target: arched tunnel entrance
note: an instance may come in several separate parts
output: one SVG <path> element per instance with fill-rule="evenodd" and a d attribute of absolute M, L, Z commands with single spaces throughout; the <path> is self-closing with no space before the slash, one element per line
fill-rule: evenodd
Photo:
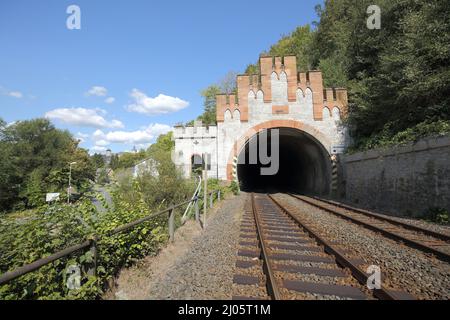
<path fill-rule="evenodd" d="M 241 190 L 249 192 L 296 192 L 300 193 L 324 195 L 329 193 L 331 174 L 331 168 L 329 155 L 321 143 L 312 136 L 307 133 L 297 129 L 289 128 L 272 128 L 254 135 L 246 144 L 238 156 L 238 161 L 237 172 Z M 256 163 L 249 160 L 255 158 L 250 155 L 255 153 L 255 144 L 259 152 L 261 147 L 261 141 L 266 141 L 268 152 L 266 153 L 273 161 L 277 159 L 275 152 L 279 151 L 279 165 L 278 170 L 274 170 L 275 174 L 264 174 L 260 169 L 272 166 L 258 156 Z M 277 147 L 275 130 L 278 130 L 278 149 Z M 264 155 L 265 149 L 262 150 Z"/>

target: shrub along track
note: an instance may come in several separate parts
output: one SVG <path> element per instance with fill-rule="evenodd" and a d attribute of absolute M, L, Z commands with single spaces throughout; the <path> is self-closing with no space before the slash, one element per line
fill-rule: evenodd
<path fill-rule="evenodd" d="M 385 288 L 370 290 L 366 287 L 368 276 L 360 267 L 365 262 L 349 252 L 341 249 L 332 243 L 318 235 L 312 227 L 303 221 L 296 215 L 292 213 L 273 197 L 263 194 L 253 195 L 246 205 L 245 213 L 242 220 L 238 254 L 234 279 L 234 299 L 272 299 L 279 300 L 302 299 L 390 299 L 414 299 L 414 297 L 402 291 Z"/>

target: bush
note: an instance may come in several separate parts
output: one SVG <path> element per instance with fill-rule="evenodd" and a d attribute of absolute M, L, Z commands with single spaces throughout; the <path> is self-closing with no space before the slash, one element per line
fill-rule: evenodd
<path fill-rule="evenodd" d="M 439 120 L 434 122 L 425 121 L 413 127 L 397 133 L 396 134 L 392 134 L 393 129 L 391 128 L 392 124 L 386 125 L 383 131 L 369 138 L 361 140 L 358 144 L 349 149 L 350 153 L 369 150 L 376 148 L 383 148 L 402 145 L 408 143 L 415 142 L 423 138 L 432 137 L 439 137 L 450 133 L 450 121 Z"/>
<path fill-rule="evenodd" d="M 449 224 L 450 220 L 449 219 L 449 213 L 446 209 L 437 207 L 433 207 L 428 210 L 425 214 L 425 219 L 429 221 L 441 224 Z"/>
<path fill-rule="evenodd" d="M 232 181 L 230 187 L 230 188 L 234 195 L 238 195 L 240 191 L 238 183 L 236 181 Z"/>
<path fill-rule="evenodd" d="M 26 219 L 4 217 L 0 222 L 0 273 L 10 271 L 56 252 L 72 245 L 80 243 L 94 234 L 99 236 L 98 247 L 97 276 L 88 276 L 85 271 L 92 265 L 92 254 L 88 251 L 81 251 L 27 274 L 0 287 L 0 299 L 91 299 L 98 298 L 105 288 L 107 281 L 113 277 L 123 267 L 144 256 L 156 254 L 160 248 L 167 240 L 167 216 L 157 217 L 130 230 L 114 236 L 109 235 L 111 231 L 120 226 L 148 215 L 153 211 L 141 200 L 131 205 L 116 194 L 115 201 L 115 210 L 107 212 L 99 216 L 91 202 L 84 197 L 76 206 L 57 205 L 41 207 L 36 214 Z M 81 288 L 74 290 L 69 290 L 66 286 L 67 268 L 72 265 L 80 266 L 82 271 Z"/>

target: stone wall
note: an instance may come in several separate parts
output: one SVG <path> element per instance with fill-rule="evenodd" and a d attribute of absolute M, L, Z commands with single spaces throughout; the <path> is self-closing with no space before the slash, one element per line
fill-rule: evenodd
<path fill-rule="evenodd" d="M 444 208 L 450 211 L 450 136 L 445 137 L 425 139 L 416 143 L 384 150 L 377 150 L 342 156 L 340 162 L 343 173 L 343 190 L 345 190 L 345 199 L 349 202 L 366 208 L 401 216 L 422 216 L 429 209 L 435 207 Z"/>

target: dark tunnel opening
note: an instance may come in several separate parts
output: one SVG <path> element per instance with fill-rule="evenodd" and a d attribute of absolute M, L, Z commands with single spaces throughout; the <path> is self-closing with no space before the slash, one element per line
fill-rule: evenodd
<path fill-rule="evenodd" d="M 254 136 L 249 141 L 239 155 L 237 170 L 241 190 L 248 192 L 294 192 L 308 194 L 327 195 L 330 189 L 331 169 L 329 155 L 320 142 L 310 135 L 300 130 L 289 128 L 277 128 L 279 137 L 277 149 L 276 132 L 272 129 Z M 255 154 L 255 150 L 260 150 L 262 141 L 266 141 L 269 152 L 265 153 L 265 149 L 262 150 L 263 154 L 267 154 L 275 162 L 277 158 L 274 152 L 279 149 L 279 163 L 278 170 L 273 166 L 273 172 L 262 172 L 261 169 L 271 167 L 271 164 L 269 164 L 259 157 L 250 157 L 249 154 Z M 250 159 L 254 159 L 258 161 L 251 162 Z M 272 147 L 272 141 L 274 141 L 274 147 Z"/>

